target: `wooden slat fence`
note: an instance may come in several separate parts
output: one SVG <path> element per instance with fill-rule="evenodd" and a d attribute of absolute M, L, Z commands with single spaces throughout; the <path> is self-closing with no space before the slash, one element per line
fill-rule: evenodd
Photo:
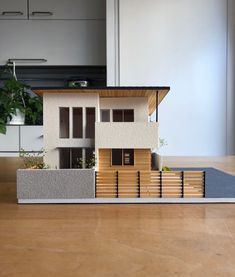
<path fill-rule="evenodd" d="M 137 197 L 145 198 L 187 198 L 201 198 L 205 197 L 205 171 L 171 171 L 167 172 L 151 171 L 98 171 L 96 174 L 96 198 L 139 198 Z"/>

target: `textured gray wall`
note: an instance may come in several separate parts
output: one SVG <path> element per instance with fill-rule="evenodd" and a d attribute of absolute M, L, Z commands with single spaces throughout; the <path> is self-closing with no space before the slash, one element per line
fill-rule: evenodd
<path fill-rule="evenodd" d="M 30 169 L 23 170 L 21 169 L 17 171 L 17 198 L 20 199 L 78 199 L 95 198 L 95 171 L 91 169 L 78 169 L 44 170 L 28 170 Z"/>

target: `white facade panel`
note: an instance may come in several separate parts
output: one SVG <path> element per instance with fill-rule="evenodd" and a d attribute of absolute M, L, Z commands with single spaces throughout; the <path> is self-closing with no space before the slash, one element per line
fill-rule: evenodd
<path fill-rule="evenodd" d="M 96 122 L 95 133 L 96 134 L 95 141 L 95 149 L 104 148 L 125 148 L 154 149 L 158 147 L 158 123 L 154 122 L 117 122 L 113 123 L 105 122 Z"/>
<path fill-rule="evenodd" d="M 73 107 L 82 107 L 84 111 L 84 109 L 88 107 L 96 108 L 96 119 L 98 118 L 98 114 L 99 98 L 98 94 L 81 94 L 68 93 L 64 94 L 44 94 L 43 101 L 44 99 L 44 124 L 43 128 L 44 138 L 44 147 L 47 152 L 45 156 L 45 162 L 53 168 L 59 168 L 59 147 L 94 147 L 94 139 L 85 139 L 85 132 L 83 132 L 83 139 L 76 139 L 72 138 L 72 120 L 71 111 Z M 70 138 L 62 139 L 59 138 L 59 107 L 70 107 Z"/>

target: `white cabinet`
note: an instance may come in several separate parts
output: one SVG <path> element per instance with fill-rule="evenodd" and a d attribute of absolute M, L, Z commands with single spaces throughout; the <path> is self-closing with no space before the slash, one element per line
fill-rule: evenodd
<path fill-rule="evenodd" d="M 25 150 L 26 152 L 29 151 L 40 151 L 43 147 L 43 127 L 41 126 L 21 126 L 20 129 L 20 148 Z"/>
<path fill-rule="evenodd" d="M 7 131 L 5 135 L 4 134 L 0 134 L 0 152 L 15 152 L 19 151 L 20 146 L 19 143 L 19 126 L 8 126 L 7 129 Z"/>
<path fill-rule="evenodd" d="M 27 0 L 0 0 L 0 19 L 27 19 L 28 17 Z"/>
<path fill-rule="evenodd" d="M 105 6 L 107 1 L 103 0 L 49 0 L 51 1 L 45 0 L 29 0 L 29 18 L 32 19 L 91 19 L 105 19 L 106 10 Z"/>
<path fill-rule="evenodd" d="M 19 156 L 19 153 L 21 149 L 23 149 L 27 152 L 40 152 L 43 147 L 43 127 L 41 126 L 33 126 L 15 125 L 13 126 L 7 126 L 7 130 L 6 135 L 0 134 L 0 157 L 15 156 Z"/>
<path fill-rule="evenodd" d="M 29 59 L 42 58 L 48 61 L 42 65 L 80 65 L 93 66 L 106 64 L 106 24 L 104 20 L 20 20 L 2 20 L 0 26 L 0 32 L 1 40 L 0 63 L 3 66 L 9 58 L 25 58 Z"/>

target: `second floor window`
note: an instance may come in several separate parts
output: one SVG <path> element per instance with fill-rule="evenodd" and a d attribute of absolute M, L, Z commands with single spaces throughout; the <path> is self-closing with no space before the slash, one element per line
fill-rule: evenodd
<path fill-rule="evenodd" d="M 134 110 L 132 109 L 123 109 L 125 110 L 119 109 L 114 109 L 113 112 L 113 122 L 134 122 Z"/>
<path fill-rule="evenodd" d="M 101 122 L 110 122 L 110 110 L 106 109 L 102 109 L 100 114 L 101 118 Z"/>
<path fill-rule="evenodd" d="M 96 117 L 95 114 L 95 108 L 86 108 L 86 138 L 91 138 L 92 140 L 95 136 L 95 121 Z"/>
<path fill-rule="evenodd" d="M 74 106 L 73 111 L 73 138 L 82 138 L 83 136 L 83 119 L 82 108 L 77 107 L 75 108 Z"/>
<path fill-rule="evenodd" d="M 59 126 L 60 124 L 59 137 L 62 138 L 69 138 L 69 108 L 67 107 L 60 107 L 59 110 Z"/>

